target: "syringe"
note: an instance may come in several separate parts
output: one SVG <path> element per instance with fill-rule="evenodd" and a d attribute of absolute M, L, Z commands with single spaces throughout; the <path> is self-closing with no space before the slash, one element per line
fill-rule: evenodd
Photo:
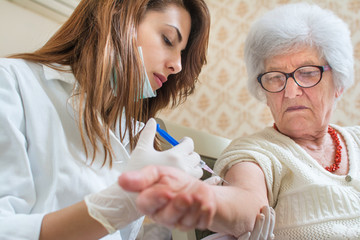
<path fill-rule="evenodd" d="M 172 136 L 168 134 L 165 130 L 161 129 L 159 124 L 157 124 L 157 131 L 160 135 L 161 136 L 168 142 L 173 146 L 175 146 L 179 144 L 179 142 L 172 137 Z M 208 166 L 207 165 L 204 161 L 200 159 L 200 167 L 210 173 L 214 175 L 215 176 L 219 177 L 222 181 L 228 184 L 230 184 L 227 181 L 220 177 Z"/>

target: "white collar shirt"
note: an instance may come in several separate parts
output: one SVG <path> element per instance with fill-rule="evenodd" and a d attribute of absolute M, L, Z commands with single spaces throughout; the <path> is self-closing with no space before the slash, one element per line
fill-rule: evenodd
<path fill-rule="evenodd" d="M 18 59 L 0 59 L 0 202 L 0 239 L 38 239 L 43 217 L 46 213 L 58 210 L 83 200 L 85 195 L 102 190 L 116 181 L 121 172 L 122 165 L 129 160 L 128 147 L 128 138 L 121 143 L 114 133 L 110 132 L 111 143 L 115 153 L 115 162 L 111 170 L 107 165 L 101 168 L 104 156 L 104 152 L 97 153 L 94 164 L 90 166 L 91 155 L 86 159 L 75 112 L 70 102 L 73 88 L 76 83 L 74 75 L 70 72 L 58 71 L 43 65 Z M 115 239 L 134 239 L 129 236 L 135 236 L 142 219 L 129 224 L 125 229 L 104 238 Z"/>

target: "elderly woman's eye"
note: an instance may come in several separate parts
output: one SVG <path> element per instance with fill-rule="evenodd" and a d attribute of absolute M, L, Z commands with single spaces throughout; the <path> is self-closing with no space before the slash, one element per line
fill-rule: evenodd
<path fill-rule="evenodd" d="M 275 83 L 283 81 L 283 76 L 279 74 L 277 75 L 273 75 L 266 78 L 266 82 L 267 81 L 270 83 Z"/>
<path fill-rule="evenodd" d="M 311 77 L 319 75 L 318 74 L 318 72 L 316 71 L 303 71 L 300 73 L 302 77 Z"/>

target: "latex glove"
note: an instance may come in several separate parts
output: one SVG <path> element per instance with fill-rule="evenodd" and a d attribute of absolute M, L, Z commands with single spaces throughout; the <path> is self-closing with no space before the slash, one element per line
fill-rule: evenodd
<path fill-rule="evenodd" d="M 275 213 L 274 209 L 268 206 L 264 206 L 261 210 L 261 213 L 257 216 L 254 228 L 252 232 L 249 232 L 244 234 L 237 238 L 228 234 L 220 233 L 213 234 L 206 237 L 201 240 L 260 240 L 275 239 L 275 237 L 273 233 L 273 231 L 275 224 Z"/>
<path fill-rule="evenodd" d="M 214 176 L 210 177 L 204 180 L 204 182 L 210 185 L 219 185 L 223 182 L 222 181 L 221 177 L 217 176 Z"/>
<path fill-rule="evenodd" d="M 254 228 L 252 232 L 241 235 L 238 239 L 239 240 L 260 240 L 275 239 L 273 232 L 275 224 L 275 212 L 273 208 L 268 206 L 264 206 L 261 210 L 261 213 L 257 216 Z"/>
<path fill-rule="evenodd" d="M 133 221 L 143 216 L 143 214 L 137 210 L 135 200 L 138 194 L 127 192 L 120 187 L 116 182 L 109 187 L 97 193 L 95 193 L 85 196 L 85 202 L 87 206 L 88 212 L 90 216 L 99 222 L 106 228 L 109 233 L 114 233 L 115 231 L 124 227 Z"/>
<path fill-rule="evenodd" d="M 166 165 L 181 169 L 195 177 L 200 178 L 203 172 L 200 166 L 200 156 L 193 151 L 194 147 L 193 142 L 190 138 L 186 138 L 173 148 L 163 152 L 157 151 L 153 148 L 154 140 L 156 132 L 156 120 L 150 119 L 141 133 L 137 144 L 130 157 L 128 164 L 125 168 L 125 171 L 136 170 L 140 169 L 148 165 Z M 126 225 L 144 215 L 138 211 L 136 207 L 135 201 L 137 194 L 125 191 L 116 183 L 100 192 L 91 194 L 85 197 L 85 201 L 90 216 L 99 222 L 111 233 L 126 226 Z"/>
<path fill-rule="evenodd" d="M 200 157 L 194 150 L 194 144 L 192 139 L 187 137 L 183 138 L 178 145 L 168 150 L 164 151 L 158 151 L 153 148 L 156 131 L 156 122 L 154 119 L 150 119 L 147 123 L 142 132 L 135 148 L 131 155 L 131 158 L 128 164 L 125 168 L 125 171 L 129 171 L 138 170 L 146 166 L 151 165 L 158 165 L 169 166 L 174 167 L 180 169 L 193 176 L 197 178 L 201 178 L 203 172 L 200 166 Z"/>

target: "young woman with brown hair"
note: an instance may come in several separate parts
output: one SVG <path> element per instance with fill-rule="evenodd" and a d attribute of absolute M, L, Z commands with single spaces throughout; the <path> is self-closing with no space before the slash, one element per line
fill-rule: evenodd
<path fill-rule="evenodd" d="M 43 47 L 33 53 L 19 54 L 0 60 L 0 163 L 0 239 L 97 239 L 112 233 L 112 239 L 135 239 L 143 218 L 133 203 L 134 197 L 126 194 L 117 184 L 111 185 L 122 172 L 151 164 L 162 164 L 174 166 L 198 177 L 202 170 L 198 166 L 199 156 L 193 152 L 193 142 L 186 138 L 176 147 L 166 152 L 156 152 L 153 147 L 155 120 L 149 121 L 147 135 L 139 137 L 148 148 L 136 148 L 137 134 L 143 125 L 167 105 L 176 106 L 192 93 L 202 67 L 206 62 L 210 23 L 209 11 L 203 0 L 82 0 L 68 20 Z M 136 156 L 128 155 L 134 148 L 138 151 Z"/>

